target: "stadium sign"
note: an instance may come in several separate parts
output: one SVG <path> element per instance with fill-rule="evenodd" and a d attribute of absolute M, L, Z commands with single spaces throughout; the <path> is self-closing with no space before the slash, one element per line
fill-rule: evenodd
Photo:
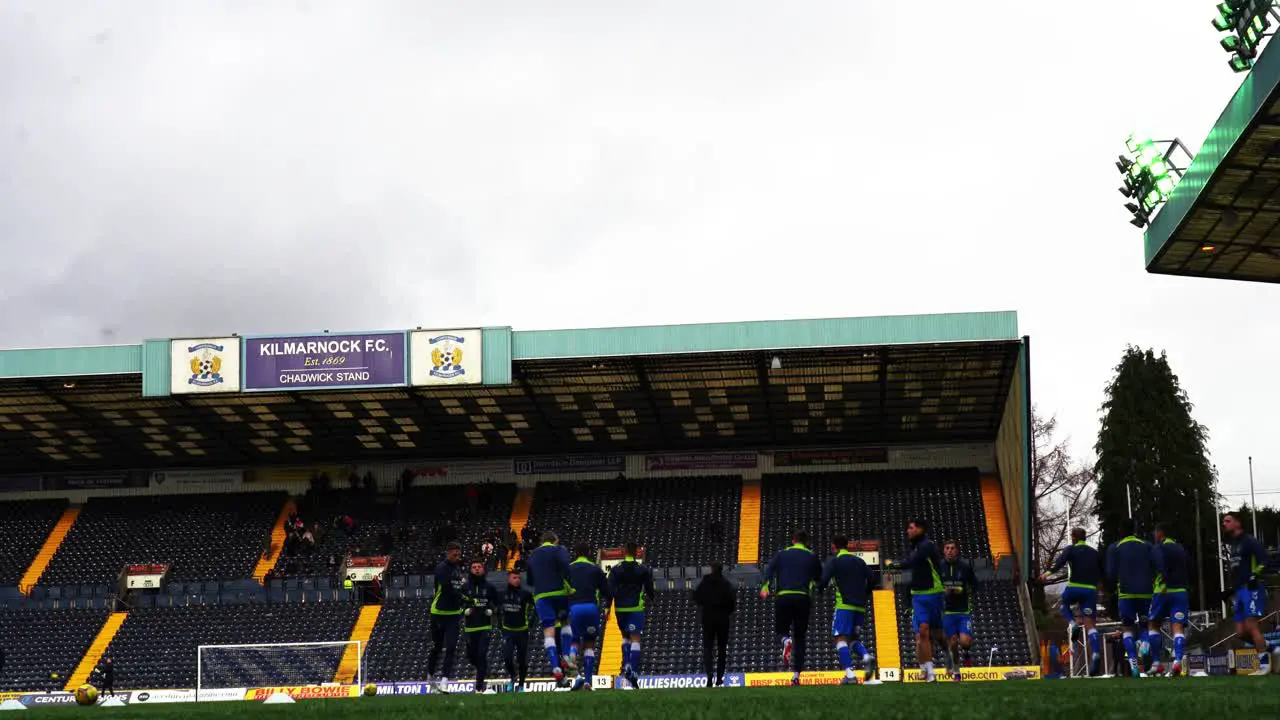
<path fill-rule="evenodd" d="M 678 470 L 746 469 L 757 469 L 759 458 L 756 452 L 707 452 L 705 453 L 666 453 L 645 455 L 645 471 L 656 472 Z"/>
<path fill-rule="evenodd" d="M 673 689 L 706 688 L 708 684 L 706 676 L 701 674 L 686 674 L 682 675 L 669 675 L 643 676 L 639 677 L 639 689 L 645 690 L 652 689 Z M 745 683 L 743 673 L 727 673 L 725 677 L 725 687 L 743 687 Z M 619 676 L 615 680 L 613 686 L 618 689 L 631 686 L 623 677 Z"/>
<path fill-rule="evenodd" d="M 69 692 L 58 691 L 56 692 L 23 695 L 19 699 L 22 704 L 31 707 L 51 707 L 63 705 L 73 705 L 77 703 L 73 694 Z"/>
<path fill-rule="evenodd" d="M 410 381 L 413 386 L 429 386 L 479 384 L 483 382 L 482 367 L 482 331 L 478 329 L 442 330 L 414 331 L 410 333 Z"/>
<path fill-rule="evenodd" d="M 407 376 L 406 334 L 402 332 L 382 332 L 245 338 L 243 344 L 243 390 L 247 392 L 316 389 L 373 388 L 405 385 Z"/>
<path fill-rule="evenodd" d="M 239 701 L 245 700 L 247 692 L 247 688 L 224 688 L 204 689 L 199 691 L 197 700 L 200 702 L 216 702 Z"/>
<path fill-rule="evenodd" d="M 19 492 L 35 492 L 43 489 L 43 476 L 35 474 L 28 475 L 11 475 L 0 477 L 0 493 Z M 4 701 L 1 697 L 0 701 Z"/>
<path fill-rule="evenodd" d="M 126 576 L 126 588 L 131 589 L 158 589 L 161 585 L 164 577 L 170 569 L 168 564 L 135 564 L 126 566 L 124 572 Z"/>
<path fill-rule="evenodd" d="M 235 393 L 241 390 L 241 338 L 231 338 L 175 339 L 170 341 L 170 394 Z"/>
<path fill-rule="evenodd" d="M 330 686 L 287 686 L 256 688 L 248 689 L 244 695 L 244 699 L 252 701 L 262 701 L 276 694 L 286 695 L 295 700 L 354 698 L 359 696 L 359 688 L 353 685 L 332 685 Z M 202 699 L 205 693 L 201 691 Z"/>
<path fill-rule="evenodd" d="M 341 576 L 354 582 L 371 582 L 376 579 L 381 579 L 389 565 L 390 556 L 361 556 L 350 558 L 342 570 Z"/>
<path fill-rule="evenodd" d="M 990 667 L 969 667 L 961 668 L 961 677 L 963 681 L 1034 680 L 1041 678 L 1041 669 L 1037 666 L 992 666 Z M 903 672 L 903 681 L 907 683 L 924 683 L 923 673 L 918 669 L 908 669 Z"/>
<path fill-rule="evenodd" d="M 164 488 L 170 490 L 186 489 L 215 490 L 228 490 L 241 486 L 244 480 L 244 470 L 178 470 L 153 472 L 150 477 L 150 486 L 154 489 Z"/>
<path fill-rule="evenodd" d="M 1226 653 L 1216 653 L 1208 656 L 1207 661 L 1207 671 L 1210 676 L 1221 676 L 1230 674 L 1230 656 Z"/>
<path fill-rule="evenodd" d="M 584 454 L 582 455 L 568 455 L 519 458 L 514 461 L 514 471 L 516 475 L 592 473 L 623 472 L 626 466 L 626 457 L 621 454 Z"/>
<path fill-rule="evenodd" d="M 148 690 L 136 690 L 129 692 L 126 702 L 130 704 L 159 704 L 195 702 L 197 693 L 192 689 L 150 689 Z M 236 700 L 242 700 L 244 696 L 244 689 L 240 688 Z M 203 696 L 212 691 L 203 691 L 201 700 L 206 700 Z"/>
<path fill-rule="evenodd" d="M 746 687 L 791 686 L 792 674 L 785 672 L 772 672 L 770 673 L 747 673 L 744 678 Z M 825 685 L 835 685 L 841 683 L 844 677 L 843 671 L 808 671 L 801 673 L 800 681 L 802 686 Z M 727 675 L 725 685 L 729 684 Z"/>
<path fill-rule="evenodd" d="M 843 449 L 802 450 L 776 451 L 773 456 L 773 467 L 801 467 L 831 465 L 883 464 L 888 462 L 888 453 L 886 448 L 847 448 Z"/>

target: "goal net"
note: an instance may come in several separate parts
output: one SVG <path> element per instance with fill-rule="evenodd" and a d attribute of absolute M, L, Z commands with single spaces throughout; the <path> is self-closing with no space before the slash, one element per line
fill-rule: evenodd
<path fill-rule="evenodd" d="M 355 640 L 325 642 L 245 644 L 233 645 L 202 645 L 197 648 L 197 700 L 202 691 L 218 689 L 290 686 L 363 685 L 363 643 Z"/>

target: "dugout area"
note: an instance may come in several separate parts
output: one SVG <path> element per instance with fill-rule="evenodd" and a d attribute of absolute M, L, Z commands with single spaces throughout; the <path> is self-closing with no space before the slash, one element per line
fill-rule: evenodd
<path fill-rule="evenodd" d="M 1280 53 L 1265 50 L 1233 96 L 1165 206 L 1153 220 L 1145 236 L 1145 261 L 1148 273 L 1280 283 Z"/>

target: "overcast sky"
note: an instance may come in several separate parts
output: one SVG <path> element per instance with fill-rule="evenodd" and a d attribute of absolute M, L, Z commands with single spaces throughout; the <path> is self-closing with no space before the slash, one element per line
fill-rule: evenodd
<path fill-rule="evenodd" d="M 1057 414 L 1080 454 L 1091 453 L 1103 387 L 1127 342 L 1167 350 L 1211 437 L 1225 492 L 1247 489 L 1247 455 L 1254 454 L 1259 486 L 1280 489 L 1280 452 L 1275 450 L 1280 289 L 1264 285 L 1150 276 L 1143 271 L 1142 234 L 1128 224 L 1113 162 L 1130 130 L 1183 138 L 1195 151 L 1241 79 L 1228 70 L 1204 0 L 1077 0 L 1071 3 L 810 1 L 638 2 L 294 0 L 277 2 L 2 0 L 0 21 L 0 347 L 100 344 L 179 335 L 495 324 L 519 329 L 1015 309 L 1033 342 L 1033 398 L 1043 410 Z"/>

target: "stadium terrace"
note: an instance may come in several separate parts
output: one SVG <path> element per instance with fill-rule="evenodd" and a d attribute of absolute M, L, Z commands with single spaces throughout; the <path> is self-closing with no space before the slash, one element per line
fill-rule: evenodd
<path fill-rule="evenodd" d="M 587 544 L 587 560 L 610 572 L 634 540 L 656 590 L 646 604 L 641 689 L 704 687 L 698 612 L 690 594 L 720 563 L 736 604 L 726 680 L 731 688 L 788 684 L 771 621 L 775 600 L 759 597 L 765 567 L 801 525 L 821 559 L 832 555 L 831 538 L 847 535 L 849 551 L 884 576 L 869 595 L 860 637 L 884 681 L 916 682 L 909 576 L 886 561 L 908 555 L 907 521 L 927 517 L 937 540 L 956 539 L 979 584 L 972 590 L 975 668 L 965 668 L 966 680 L 1038 677 L 1041 669 L 1023 577 L 1029 576 L 1030 345 L 1012 312 L 979 313 L 536 331 L 489 327 L 209 336 L 146 340 L 138 345 L 0 351 L 0 529 L 13 550 L 0 568 L 0 641 L 6 653 L 0 700 L 40 695 L 71 703 L 82 684 L 98 683 L 107 657 L 128 703 L 220 699 L 400 694 L 472 688 L 472 638 L 459 638 L 452 668 L 429 666 L 422 633 L 442 588 L 439 562 L 452 541 L 483 565 L 488 583 L 506 589 L 505 567 L 526 561 L 542 531 L 554 531 L 565 545 Z M 496 628 L 486 656 L 491 687 L 507 681 L 510 648 L 527 648 L 529 692 L 553 688 L 536 614 L 525 639 L 513 644 Z M 847 676 L 828 634 L 834 611 L 830 591 L 814 600 L 804 685 L 837 683 Z M 600 625 L 597 689 L 626 687 L 624 658 L 640 658 L 615 621 Z"/>

